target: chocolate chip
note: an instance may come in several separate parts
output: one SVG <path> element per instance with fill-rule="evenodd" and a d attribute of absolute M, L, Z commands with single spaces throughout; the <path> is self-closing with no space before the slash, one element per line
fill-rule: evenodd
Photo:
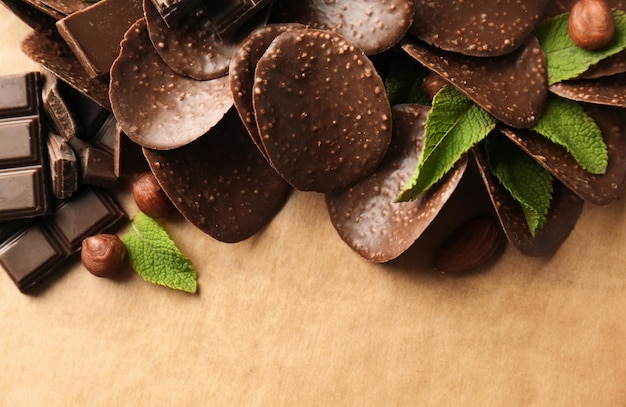
<path fill-rule="evenodd" d="M 513 127 L 526 128 L 535 124 L 541 114 L 547 94 L 547 74 L 545 58 L 537 40 L 534 38 L 518 50 L 507 55 L 496 57 L 472 57 L 440 50 L 420 42 L 406 41 L 401 47 L 411 56 L 440 75 L 472 100 L 499 120 Z"/>
<path fill-rule="evenodd" d="M 404 35 L 413 21 L 415 10 L 415 0 L 390 0 L 386 1 L 374 0 L 337 0 L 333 1 L 321 0 L 298 1 L 290 0 L 275 0 L 273 8 L 281 22 L 299 22 L 318 29 L 327 29 L 338 33 L 360 46 L 366 54 L 370 55 L 382 52 L 394 46 Z"/>
<path fill-rule="evenodd" d="M 507 238 L 518 251 L 524 255 L 537 257 L 554 253 L 564 242 L 574 227 L 582 211 L 584 201 L 557 180 L 554 183 L 554 190 L 551 205 L 546 222 L 542 228 L 537 231 L 534 237 L 531 235 L 521 206 L 487 169 L 486 160 L 479 146 L 472 149 L 472 153 L 478 165 L 479 169 Z"/>
<path fill-rule="evenodd" d="M 236 111 L 232 109 L 209 133 L 186 146 L 168 151 L 144 149 L 144 153 L 155 176 L 170 199 L 183 216 L 202 231 L 223 242 L 237 242 L 252 236 L 268 223 L 280 209 L 287 198 L 290 188 L 271 168 L 252 142 Z"/>
<path fill-rule="evenodd" d="M 289 30 L 305 29 L 304 25 L 294 23 L 292 24 L 273 24 L 258 29 L 251 33 L 248 37 L 238 48 L 232 57 L 230 63 L 229 74 L 230 84 L 235 106 L 253 141 L 265 156 L 267 156 L 260 137 L 254 113 L 252 91 L 254 84 L 254 74 L 258 61 L 274 39 L 280 34 Z"/>
<path fill-rule="evenodd" d="M 615 75 L 595 79 L 575 80 L 558 83 L 550 86 L 549 90 L 557 95 L 571 100 L 626 108 L 626 73 Z"/>
<path fill-rule="evenodd" d="M 257 65 L 253 101 L 257 124 L 265 150 L 274 168 L 297 189 L 330 192 L 341 190 L 372 172 L 381 161 L 389 145 L 391 134 L 391 111 L 382 80 L 371 62 L 358 47 L 337 34 L 320 30 L 305 30 L 283 32 L 274 40 Z"/>
<path fill-rule="evenodd" d="M 429 111 L 427 107 L 406 104 L 393 106 L 393 136 L 391 145 L 385 158 L 377 170 L 371 175 L 342 192 L 334 194 L 326 194 L 326 202 L 332 223 L 340 236 L 353 250 L 366 259 L 375 262 L 385 262 L 396 258 L 410 247 L 421 235 L 437 215 L 456 188 L 465 170 L 467 162 L 465 157 L 433 188 L 413 201 L 405 202 L 395 202 L 395 198 L 412 175 L 423 147 L 425 121 Z"/>
<path fill-rule="evenodd" d="M 121 44 L 121 52 L 111 68 L 111 85 L 110 94 L 112 109 L 119 124 L 131 140 L 144 147 L 156 149 L 171 149 L 185 145 L 201 136 L 220 121 L 233 103 L 227 76 L 208 81 L 199 81 L 176 74 L 163 61 L 155 51 L 148 35 L 145 19 L 141 19 L 130 28 Z"/>
<path fill-rule="evenodd" d="M 229 62 L 238 45 L 251 31 L 267 22 L 269 8 L 255 16 L 231 36 L 226 39 L 220 38 L 213 28 L 207 11 L 200 5 L 196 7 L 181 19 L 170 26 L 163 20 L 151 0 L 143 0 L 146 20 L 150 37 L 156 51 L 170 68 L 176 72 L 200 80 L 206 80 L 221 77 L 228 72 Z"/>
<path fill-rule="evenodd" d="M 449 51 L 476 56 L 496 56 L 508 54 L 524 44 L 531 35 L 539 21 L 549 0 L 542 0 L 529 2 L 520 0 L 510 1 L 498 1 L 486 0 L 476 1 L 440 0 L 434 2 L 430 0 L 417 0 L 415 18 L 409 32 L 413 36 L 439 48 Z"/>
<path fill-rule="evenodd" d="M 626 182 L 626 122 L 624 118 L 624 113 L 620 109 L 589 105 L 586 110 L 596 122 L 601 130 L 608 148 L 608 165 L 605 175 L 593 175 L 582 169 L 571 155 L 562 147 L 533 132 L 526 130 L 501 129 L 505 135 L 584 200 L 597 205 L 607 205 L 620 197 Z"/>

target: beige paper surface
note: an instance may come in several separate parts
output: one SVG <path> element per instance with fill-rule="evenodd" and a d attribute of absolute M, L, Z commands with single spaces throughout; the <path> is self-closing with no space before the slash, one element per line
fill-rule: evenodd
<path fill-rule="evenodd" d="M 321 194 L 295 193 L 275 220 L 263 232 L 243 243 L 229 245 L 215 241 L 174 215 L 163 223 L 199 271 L 199 294 L 188 295 L 149 284 L 133 273 L 118 281 L 97 279 L 76 264 L 38 296 L 21 295 L 8 277 L 0 271 L 0 406 L 283 406 L 443 406 L 528 406 L 626 406 L 626 255 L 626 207 L 623 199 L 605 208 L 586 206 L 578 225 L 560 251 L 550 258 L 525 258 L 508 246 L 499 261 L 474 274 L 453 277 L 433 272 L 425 261 L 428 248 L 435 244 L 426 240 L 389 265 L 376 265 L 364 261 L 341 241 L 330 224 Z M 9 73 L 38 68 L 19 52 L 19 41 L 30 30 L 0 7 L 0 72 Z M 127 190 L 118 193 L 131 216 L 136 210 Z M 448 217 L 462 216 L 457 210 L 447 209 Z"/>

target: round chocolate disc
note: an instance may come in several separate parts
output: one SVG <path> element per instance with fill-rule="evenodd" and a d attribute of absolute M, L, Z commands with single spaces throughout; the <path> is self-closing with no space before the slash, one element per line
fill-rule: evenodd
<path fill-rule="evenodd" d="M 608 76 L 595 79 L 584 79 L 561 82 L 550 86 L 549 90 L 553 93 L 564 98 L 577 101 L 626 108 L 626 73 L 616 75 Z"/>
<path fill-rule="evenodd" d="M 111 67 L 110 92 L 111 107 L 118 122 L 130 139 L 141 146 L 156 149 L 172 149 L 188 144 L 205 133 L 221 120 L 224 115 L 232 106 L 233 102 L 227 76 L 208 81 L 199 81 L 177 74 L 166 65 L 156 52 L 148 35 L 145 19 L 140 19 L 127 32 L 121 44 L 120 54 Z"/>
<path fill-rule="evenodd" d="M 261 139 L 271 163 L 278 172 L 297 189 L 324 192 L 335 192 L 341 190 L 373 172 L 387 151 L 391 137 L 391 110 L 383 82 L 371 62 L 359 48 L 339 35 L 328 31 L 308 29 L 282 33 L 274 40 L 257 64 L 253 94 L 253 105 Z"/>
<path fill-rule="evenodd" d="M 254 74 L 257 63 L 276 36 L 286 31 L 290 30 L 305 29 L 304 25 L 293 23 L 291 24 L 274 24 L 259 28 L 249 35 L 247 39 L 242 43 L 231 58 L 229 70 L 230 85 L 234 101 L 235 106 L 242 120 L 254 142 L 266 157 L 266 153 L 262 144 L 254 115 L 254 111 L 252 99 L 252 91 L 254 84 Z"/>
<path fill-rule="evenodd" d="M 408 54 L 424 65 L 437 73 L 497 119 L 513 127 L 520 128 L 528 128 L 535 124 L 542 112 L 548 92 L 546 63 L 544 55 L 537 40 L 533 38 L 524 46 L 512 53 L 498 57 L 473 57 L 445 51 L 414 41 L 407 41 L 401 46 Z"/>
<path fill-rule="evenodd" d="M 442 0 L 435 1 L 429 0 L 416 0 L 416 8 L 414 21 L 409 30 L 410 34 L 430 44 L 442 49 L 467 55 L 480 56 L 495 56 L 507 54 L 524 44 L 540 21 L 540 19 L 549 0 L 523 1 L 525 0 L 503 1 L 484 0 L 474 1 Z"/>
<path fill-rule="evenodd" d="M 382 52 L 394 46 L 404 35 L 412 23 L 415 12 L 415 0 L 336 0 L 332 1 L 324 0 L 275 0 L 273 7 L 279 19 L 285 22 L 297 22 L 308 25 L 313 28 L 327 29 L 338 33 L 360 46 L 366 54 L 370 55 Z"/>
<path fill-rule="evenodd" d="M 374 173 L 344 191 L 334 194 L 326 194 L 326 202 L 332 223 L 340 236 L 352 249 L 366 259 L 375 262 L 386 262 L 397 257 L 409 248 L 432 222 L 456 188 L 465 170 L 467 161 L 466 156 L 434 187 L 414 200 L 406 202 L 396 202 L 396 198 L 413 174 L 423 147 L 425 121 L 430 108 L 417 105 L 394 105 L 393 110 L 393 136 L 390 148 L 384 160 Z"/>
<path fill-rule="evenodd" d="M 223 39 L 216 34 L 206 11 L 202 6 L 197 7 L 171 26 L 167 25 L 156 9 L 151 0 L 143 0 L 145 16 L 150 37 L 158 54 L 162 57 L 166 64 L 176 72 L 200 80 L 213 79 L 225 75 L 228 71 L 229 62 L 239 43 L 244 40 L 249 33 L 266 22 L 269 10 L 260 12 L 247 22 L 230 37 Z"/>
<path fill-rule="evenodd" d="M 157 180 L 181 214 L 194 225 L 217 240 L 230 243 L 241 241 L 253 235 L 266 225 L 280 209 L 287 198 L 290 187 L 276 174 L 251 141 L 237 114 L 233 109 L 225 116 L 223 120 L 206 135 L 186 146 L 169 151 L 144 149 L 144 153 Z"/>

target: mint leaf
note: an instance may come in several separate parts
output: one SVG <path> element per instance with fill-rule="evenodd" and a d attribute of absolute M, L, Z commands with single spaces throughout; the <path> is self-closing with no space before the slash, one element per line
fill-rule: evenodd
<path fill-rule="evenodd" d="M 397 56 L 391 60 L 388 73 L 385 78 L 385 86 L 389 101 L 391 105 L 406 103 L 412 103 L 426 105 L 430 105 L 430 100 L 421 90 L 421 85 L 428 73 L 427 69 L 422 69 L 416 64 L 414 60 L 406 58 L 402 56 Z"/>
<path fill-rule="evenodd" d="M 532 129 L 555 143 L 564 147 L 577 161 L 582 168 L 593 174 L 605 174 L 608 163 L 608 151 L 600 129 L 592 118 L 588 116 L 580 105 L 574 102 L 559 98 L 551 95 L 547 100 L 542 116 Z"/>
<path fill-rule="evenodd" d="M 542 22 L 534 33 L 538 39 L 546 57 L 549 85 L 578 77 L 593 65 L 608 57 L 626 49 L 626 15 L 623 11 L 613 10 L 613 15 L 615 22 L 615 31 L 613 39 L 607 46 L 597 50 L 587 50 L 577 46 L 570 37 L 568 31 L 568 23 L 569 13 L 565 13 Z"/>
<path fill-rule="evenodd" d="M 489 170 L 512 196 L 517 201 L 521 204 L 524 214 L 532 236 L 545 224 L 552 199 L 553 185 L 553 178 L 546 170 L 501 134 L 495 134 L 485 141 L 485 148 Z"/>
<path fill-rule="evenodd" d="M 195 293 L 197 288 L 197 275 L 189 259 L 183 255 L 164 229 L 153 219 L 139 211 L 131 224 L 131 229 L 121 238 L 127 249 L 131 266 L 146 281 L 171 288 L 188 292 Z"/>
<path fill-rule="evenodd" d="M 416 170 L 397 198 L 398 201 L 406 201 L 417 198 L 420 194 L 427 190 L 442 178 L 469 149 L 489 134 L 495 128 L 496 120 L 468 98 L 448 84 L 433 98 L 433 105 L 426 122 L 424 148 L 419 160 Z"/>

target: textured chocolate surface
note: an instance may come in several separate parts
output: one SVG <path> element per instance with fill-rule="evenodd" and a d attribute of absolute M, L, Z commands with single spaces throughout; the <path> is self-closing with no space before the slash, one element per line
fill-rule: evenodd
<path fill-rule="evenodd" d="M 475 56 L 496 56 L 506 54 L 522 46 L 531 35 L 542 15 L 549 0 L 535 0 L 531 1 L 515 0 L 490 0 L 468 1 L 446 0 L 431 1 L 427 0 L 416 0 L 416 8 L 415 19 L 408 33 L 419 39 L 444 50 Z"/>
<path fill-rule="evenodd" d="M 281 33 L 272 43 L 257 64 L 253 94 L 253 105 L 261 139 L 273 167 L 296 189 L 323 192 L 336 192 L 370 174 L 382 160 L 391 140 L 391 111 L 383 83 L 371 62 L 360 49 L 337 34 L 320 30 L 304 30 Z"/>
<path fill-rule="evenodd" d="M 218 123 L 233 104 L 228 77 L 224 77 L 208 81 L 198 81 L 177 74 L 168 67 L 155 51 L 149 38 L 145 20 L 141 19 L 128 31 L 123 41 L 120 55 L 111 68 L 111 84 L 110 95 L 113 111 L 118 122 L 130 139 L 144 147 L 156 149 L 171 149 L 185 145 L 201 136 Z"/>
<path fill-rule="evenodd" d="M 90 77 L 100 76 L 108 73 L 112 63 L 118 55 L 120 50 L 120 43 L 125 33 L 131 25 L 143 16 L 142 0 L 100 0 L 84 10 L 72 14 L 58 21 L 56 25 L 58 30 Z"/>
<path fill-rule="evenodd" d="M 372 175 L 339 193 L 326 195 L 326 201 L 331 221 L 342 239 L 354 250 L 368 261 L 385 262 L 396 258 L 411 246 L 421 235 L 434 219 L 456 188 L 464 173 L 467 163 L 467 157 L 463 158 L 439 184 L 415 200 L 407 202 L 395 202 L 396 198 L 413 173 L 423 148 L 424 134 L 424 127 L 429 108 L 416 105 L 395 105 L 393 109 L 393 136 L 390 148 L 382 163 Z"/>
<path fill-rule="evenodd" d="M 314 28 L 331 30 L 336 32 L 359 45 L 366 54 L 370 55 L 382 52 L 394 46 L 404 35 L 412 24 L 415 11 L 415 0 L 338 0 L 334 1 L 318 0 L 305 0 L 301 1 L 287 0 L 275 0 L 273 6 L 274 10 L 281 22 L 298 22 Z"/>
<path fill-rule="evenodd" d="M 42 94 L 44 112 L 52 123 L 58 133 L 66 141 L 77 135 L 80 130 L 79 125 L 76 120 L 75 114 L 67 103 L 63 95 L 59 81 L 55 75 L 49 73 L 44 76 L 44 82 Z"/>
<path fill-rule="evenodd" d="M 549 90 L 554 93 L 560 96 L 571 100 L 626 108 L 626 73 L 594 79 L 584 79 L 561 82 L 550 86 Z"/>
<path fill-rule="evenodd" d="M 463 93 L 499 120 L 513 127 L 520 128 L 530 128 L 540 117 L 547 94 L 547 74 L 545 58 L 537 40 L 533 38 L 530 42 L 516 51 L 504 56 L 485 58 L 466 56 L 437 49 L 420 42 L 406 41 L 401 46 L 408 54 L 443 77 Z"/>
<path fill-rule="evenodd" d="M 250 139 L 234 108 L 225 116 L 223 120 L 206 135 L 186 146 L 173 150 L 164 151 L 144 149 L 145 155 L 155 176 L 165 192 L 183 216 L 199 229 L 216 239 L 225 242 L 237 242 L 252 236 L 267 224 L 281 208 L 291 188 L 271 168 Z"/>
<path fill-rule="evenodd" d="M 78 189 L 79 183 L 79 173 L 78 162 L 73 150 L 65 141 L 62 137 L 50 132 L 47 139 L 52 190 L 57 199 L 64 199 L 68 198 Z"/>

